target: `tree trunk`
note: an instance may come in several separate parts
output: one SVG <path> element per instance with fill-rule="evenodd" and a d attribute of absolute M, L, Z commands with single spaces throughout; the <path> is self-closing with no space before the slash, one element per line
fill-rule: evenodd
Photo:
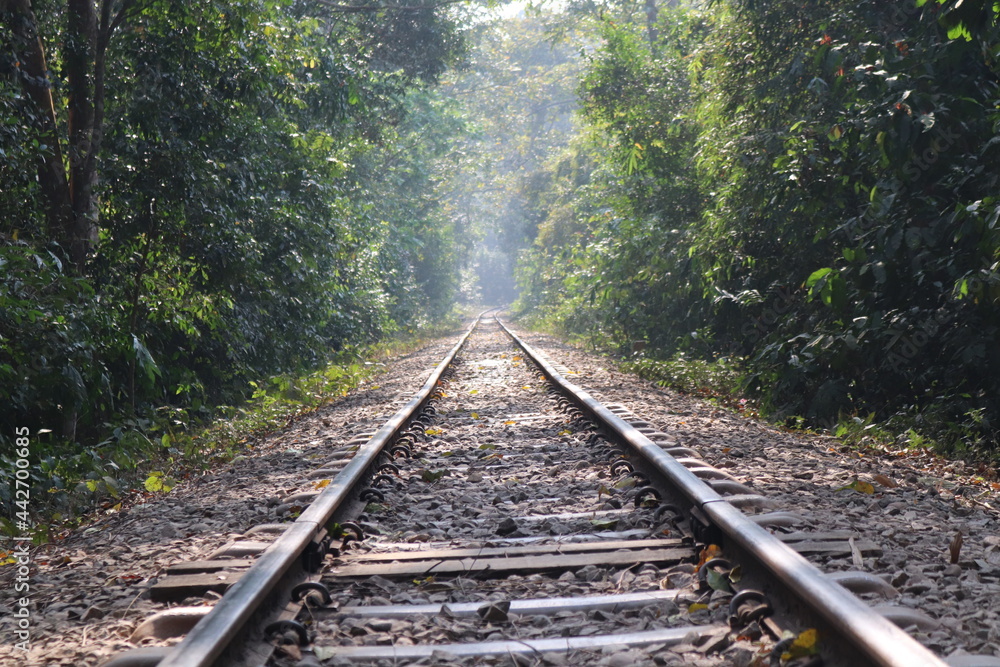
<path fill-rule="evenodd" d="M 1 19 L 7 22 L 13 34 L 18 58 L 18 77 L 26 94 L 36 107 L 38 121 L 46 148 L 39 151 L 39 182 L 47 203 L 47 218 L 50 237 L 60 241 L 67 239 L 73 223 L 73 206 L 64 165 L 60 139 L 52 94 L 52 88 L 44 48 L 30 0 L 0 0 Z"/>
<path fill-rule="evenodd" d="M 96 196 L 96 161 L 94 97 L 96 89 L 103 86 L 103 72 L 99 81 L 95 67 L 98 47 L 98 24 L 95 0 L 69 0 L 67 7 L 67 30 L 64 46 L 64 60 L 67 77 L 68 113 L 69 187 L 73 218 L 68 237 L 70 256 L 78 270 L 82 273 L 88 252 L 97 240 L 98 210 Z"/>
<path fill-rule="evenodd" d="M 651 55 L 654 59 L 657 55 L 658 51 L 657 45 L 658 37 L 658 31 L 656 27 L 656 23 L 658 16 L 658 9 L 656 4 L 656 0 L 645 0 L 645 6 L 647 29 L 647 37 L 649 42 Z"/>
<path fill-rule="evenodd" d="M 134 0 L 125 0 L 119 12 L 112 18 L 111 7 L 115 0 L 101 0 L 99 20 L 96 0 L 67 0 L 66 11 L 67 28 L 63 40 L 63 63 L 67 78 L 68 120 L 65 139 L 60 135 L 43 44 L 30 0 L 0 0 L 0 19 L 8 23 L 17 43 L 20 83 L 35 106 L 46 148 L 39 152 L 39 181 L 47 203 L 48 235 L 65 249 L 75 273 L 83 275 L 87 258 L 98 238 L 97 159 L 103 134 L 104 104 L 105 55 L 110 36 L 134 4 Z"/>

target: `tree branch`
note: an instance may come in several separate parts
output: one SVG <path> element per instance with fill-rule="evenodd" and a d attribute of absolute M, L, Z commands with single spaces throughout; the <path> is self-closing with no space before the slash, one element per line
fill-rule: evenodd
<path fill-rule="evenodd" d="M 111 35 L 128 16 L 129 11 L 135 6 L 137 0 L 124 0 L 119 10 L 111 21 L 106 34 L 109 39 Z"/>

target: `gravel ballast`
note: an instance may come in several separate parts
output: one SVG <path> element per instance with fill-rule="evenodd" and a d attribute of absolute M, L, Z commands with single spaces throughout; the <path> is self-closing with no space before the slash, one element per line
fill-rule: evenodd
<path fill-rule="evenodd" d="M 1000 538 L 997 490 L 960 461 L 947 461 L 923 451 L 858 450 L 826 436 L 788 432 L 700 399 L 671 392 L 614 369 L 613 363 L 542 334 L 518 332 L 527 342 L 573 372 L 571 379 L 602 401 L 622 405 L 773 502 L 776 509 L 805 513 L 809 532 L 849 531 L 878 545 L 881 555 L 809 556 L 824 571 L 864 569 L 894 585 L 899 595 L 885 602 L 918 609 L 936 622 L 936 627 L 913 631 L 916 638 L 943 657 L 971 654 L 1000 655 Z M 309 473 L 359 434 L 373 432 L 414 391 L 455 341 L 449 337 L 399 359 L 350 394 L 261 439 L 230 463 L 182 482 L 167 495 L 133 496 L 117 511 L 101 515 L 58 542 L 32 549 L 30 652 L 14 648 L 15 567 L 3 566 L 0 602 L 0 664 L 99 666 L 115 653 L 136 647 L 128 639 L 138 624 L 164 606 L 148 600 L 148 590 L 172 563 L 203 559 L 256 524 L 289 520 L 283 498 L 315 487 Z M 459 356 L 469 379 L 457 375 L 438 402 L 438 418 L 453 418 L 421 446 L 424 458 L 405 461 L 406 478 L 388 492 L 384 508 L 370 507 L 363 520 L 380 534 L 360 548 L 369 553 L 402 548 L 452 548 L 465 539 L 505 545 L 552 541 L 583 531 L 637 537 L 660 529 L 649 511 L 631 512 L 626 489 L 609 488 L 614 479 L 584 447 L 589 434 L 545 400 L 542 384 L 512 349 L 493 334 Z M 517 575 L 502 579 L 461 578 L 427 581 L 417 587 L 367 578 L 341 590 L 340 605 L 496 602 L 538 595 L 598 595 L 690 586 L 691 570 L 646 565 L 636 568 L 603 568 L 549 575 Z M 538 616 L 440 619 L 438 614 L 406 620 L 321 620 L 329 637 L 348 646 L 393 641 L 519 638 L 655 627 L 701 599 L 686 593 L 668 604 L 617 614 L 570 612 L 561 617 Z M 556 654 L 525 661 L 522 655 L 477 660 L 475 664 L 740 664 L 756 656 L 753 643 L 737 643 L 712 650 L 696 645 Z M 470 664 L 469 660 L 440 655 L 425 664 Z M 219 595 L 207 594 L 183 605 L 213 605 Z M 712 622 L 719 603 L 694 612 Z M 283 655 L 284 664 L 310 664 L 306 657 Z M 437 497 L 438 487 L 454 482 L 452 496 Z M 528 472 L 512 472 L 518 459 L 529 462 Z M 958 533 L 962 541 L 955 564 L 951 558 Z"/>

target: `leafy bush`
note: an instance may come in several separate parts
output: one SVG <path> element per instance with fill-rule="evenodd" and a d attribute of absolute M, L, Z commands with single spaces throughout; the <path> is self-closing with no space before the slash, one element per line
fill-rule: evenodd
<path fill-rule="evenodd" d="M 692 358 L 744 357 L 748 390 L 777 418 L 801 416 L 814 425 L 834 428 L 843 415 L 870 414 L 897 433 L 913 428 L 945 447 L 993 451 L 998 445 L 1000 356 L 995 353 L 1000 321 L 995 305 L 1000 292 L 1000 199 L 996 197 L 1000 72 L 989 51 L 997 41 L 999 9 L 985 1 L 888 3 L 871 0 L 816 3 L 729 0 L 698 8 L 662 9 L 656 28 L 624 17 L 603 28 L 604 44 L 592 54 L 583 87 L 584 113 L 594 135 L 588 186 L 572 192 L 552 187 L 562 210 L 579 210 L 573 234 L 554 233 L 568 225 L 552 208 L 543 212 L 538 238 L 520 265 L 521 311 L 545 318 L 555 326 L 626 349 L 630 340 L 648 340 L 650 353 L 667 359 L 681 351 Z"/>
<path fill-rule="evenodd" d="M 745 405 L 747 402 L 740 403 L 742 379 L 742 367 L 739 361 L 726 358 L 720 358 L 710 361 L 687 357 L 684 353 L 679 353 L 669 360 L 642 358 L 627 362 L 623 365 L 623 369 L 655 382 L 660 386 L 700 396 L 717 398 L 728 404 Z"/>

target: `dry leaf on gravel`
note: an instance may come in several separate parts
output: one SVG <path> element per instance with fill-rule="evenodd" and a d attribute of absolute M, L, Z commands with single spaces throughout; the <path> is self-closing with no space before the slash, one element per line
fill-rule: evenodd
<path fill-rule="evenodd" d="M 837 491 L 841 491 L 851 489 L 861 493 L 870 495 L 874 493 L 875 489 L 870 483 L 859 480 L 856 477 L 851 483 L 837 489 Z"/>
<path fill-rule="evenodd" d="M 880 485 L 887 488 L 897 488 L 898 484 L 890 478 L 881 474 L 877 474 L 873 476 L 874 481 Z"/>

